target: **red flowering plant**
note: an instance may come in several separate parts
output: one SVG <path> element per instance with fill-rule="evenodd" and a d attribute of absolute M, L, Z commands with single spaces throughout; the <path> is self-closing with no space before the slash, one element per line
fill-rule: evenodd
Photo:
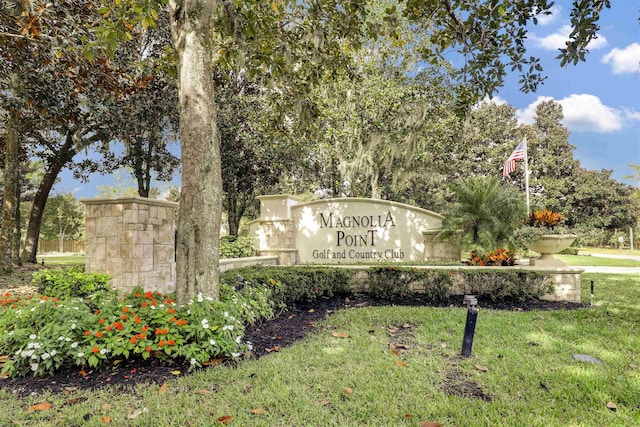
<path fill-rule="evenodd" d="M 569 232 L 563 225 L 564 218 L 561 213 L 552 211 L 548 209 L 532 211 L 525 221 L 522 227 L 515 231 L 514 236 L 517 242 L 524 248 L 529 243 L 535 241 L 548 234 L 565 234 Z"/>
<path fill-rule="evenodd" d="M 513 250 L 498 248 L 488 253 L 479 254 L 472 250 L 470 253 L 470 257 L 467 261 L 467 265 L 480 266 L 511 266 L 515 265 L 516 258 Z"/>
<path fill-rule="evenodd" d="M 537 210 L 530 213 L 528 218 L 525 224 L 529 226 L 535 227 L 548 228 L 552 229 L 560 224 L 564 219 L 562 214 L 548 210 L 547 208 L 543 210 Z"/>
<path fill-rule="evenodd" d="M 0 310 L 0 354 L 12 355 L 3 368 L 4 375 L 41 375 L 53 373 L 61 367 L 70 365 L 98 367 L 114 361 L 133 357 L 184 358 L 196 367 L 214 358 L 236 358 L 249 347 L 243 340 L 244 324 L 272 314 L 267 288 L 252 287 L 239 292 L 224 284 L 220 301 L 213 301 L 200 295 L 186 307 L 178 308 L 170 297 L 156 292 L 143 291 L 140 287 L 127 296 L 114 298 L 111 292 L 109 296 L 83 300 L 78 298 L 56 301 L 51 298 L 22 299 L 5 295 Z"/>

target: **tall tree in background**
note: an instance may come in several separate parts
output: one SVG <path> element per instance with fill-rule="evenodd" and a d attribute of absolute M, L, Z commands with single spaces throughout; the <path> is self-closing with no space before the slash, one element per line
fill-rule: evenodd
<path fill-rule="evenodd" d="M 19 223 L 16 215 L 19 210 L 19 145 L 18 136 L 16 131 L 15 114 L 10 111 L 8 115 L 5 137 L 4 136 L 5 149 L 4 163 L 5 167 L 3 176 L 4 180 L 4 188 L 2 204 L 2 220 L 0 234 L 0 269 L 4 272 L 11 272 L 14 257 L 12 251 L 13 247 L 12 243 L 16 232 L 16 226 L 19 231 Z"/>
<path fill-rule="evenodd" d="M 328 72 L 327 65 L 339 65 L 350 40 L 359 41 L 366 13 L 364 1 L 297 0 L 266 2 L 255 0 L 218 0 L 206 2 L 199 0 L 170 0 L 169 4 L 178 66 L 178 83 L 183 172 L 177 252 L 177 297 L 180 305 L 199 292 L 217 299 L 219 290 L 218 248 L 222 195 L 219 141 L 211 76 L 213 61 L 228 56 L 242 57 L 250 50 L 258 54 L 250 64 L 252 73 L 267 75 L 272 82 L 284 70 L 290 70 L 298 77 L 296 84 L 288 87 L 301 94 L 307 93 L 311 83 Z M 402 12 L 411 17 L 429 37 L 432 44 L 420 53 L 427 62 L 435 61 L 451 50 L 459 52 L 466 58 L 457 75 L 464 84 L 456 95 L 462 110 L 502 86 L 508 67 L 522 72 L 522 90 L 534 90 L 542 78 L 538 61 L 526 55 L 524 41 L 529 23 L 550 10 L 552 3 L 542 0 L 508 0 L 480 3 L 471 0 L 439 1 L 407 0 Z M 100 11 L 110 19 L 98 29 L 108 45 L 107 50 L 113 52 L 119 40 L 125 37 L 131 22 L 146 24 L 153 21 L 160 7 L 155 1 L 141 0 L 132 4 L 127 2 L 103 7 Z M 574 3 L 573 30 L 566 48 L 561 51 L 562 60 L 576 62 L 584 57 L 588 43 L 597 35 L 599 13 L 609 2 L 592 0 Z M 397 8 L 389 7 L 387 23 L 393 23 Z M 381 34 L 382 29 L 368 27 L 371 33 Z M 395 31 L 385 32 L 393 37 L 398 35 Z"/>
<path fill-rule="evenodd" d="M 89 62 L 82 50 L 82 42 L 91 39 L 92 33 L 88 29 L 95 27 L 100 18 L 95 12 L 96 6 L 91 0 L 84 0 L 55 5 L 46 4 L 2 2 L 0 14 L 4 31 L 0 40 L 3 48 L 0 52 L 0 60 L 3 66 L 0 78 L 5 88 L 0 94 L 0 106 L 3 111 L 10 111 L 21 125 L 19 137 L 26 156 L 37 156 L 44 160 L 45 172 L 33 200 L 21 260 L 34 263 L 43 211 L 50 191 L 60 171 L 65 167 L 74 167 L 77 174 L 81 174 L 82 165 L 70 162 L 78 152 L 99 141 L 106 142 L 110 138 L 105 134 L 103 124 L 109 121 L 108 112 L 101 103 L 105 98 L 118 95 L 133 85 L 104 58 Z"/>
<path fill-rule="evenodd" d="M 269 192 L 282 178 L 287 176 L 293 164 L 305 157 L 305 145 L 293 140 L 289 137 L 292 132 L 285 132 L 278 121 L 280 117 L 265 95 L 263 87 L 249 80 L 246 75 L 218 69 L 215 78 L 217 89 L 216 100 L 219 107 L 218 111 L 219 127 L 221 138 L 221 166 L 224 195 L 223 207 L 226 212 L 230 236 L 238 236 L 241 220 L 253 204 L 257 192 Z"/>
<path fill-rule="evenodd" d="M 41 230 L 41 235 L 44 239 L 51 240 L 58 240 L 59 244 L 59 252 L 64 252 L 64 241 L 81 237 L 84 223 L 84 206 L 70 193 L 56 195 L 48 200 L 44 213 Z"/>
<path fill-rule="evenodd" d="M 579 163 L 573 156 L 574 146 L 569 143 L 569 131 L 561 122 L 564 117 L 561 105 L 553 101 L 543 101 L 536 108 L 536 114 L 532 128 L 533 133 L 528 139 L 528 154 L 532 205 L 561 212 L 565 216 L 566 224 L 570 226 L 574 224 L 573 215 L 574 211 L 573 207 L 575 188 Z"/>
<path fill-rule="evenodd" d="M 601 245 L 608 243 L 608 236 L 618 230 L 626 230 L 630 227 L 636 226 L 640 213 L 640 203 L 633 198 L 634 188 L 626 184 L 620 183 L 611 178 L 612 171 L 607 170 L 593 171 L 580 168 L 575 175 L 575 187 L 570 216 L 573 225 L 580 231 L 580 235 L 588 238 L 592 235 L 600 235 L 600 242 L 596 239 L 589 243 Z"/>
<path fill-rule="evenodd" d="M 109 173 L 123 166 L 131 172 L 137 183 L 137 192 L 140 197 L 150 197 L 151 185 L 152 181 L 170 181 L 179 165 L 179 159 L 170 149 L 171 144 L 177 145 L 178 115 L 176 108 L 177 98 L 177 90 L 175 78 L 175 66 L 166 53 L 171 37 L 168 14 L 160 14 L 155 27 L 140 28 L 132 33 L 132 42 L 120 45 L 117 56 L 114 60 L 121 69 L 140 83 L 138 89 L 120 98 L 111 100 L 109 107 L 114 117 L 108 124 L 111 134 L 126 146 L 124 152 L 117 154 L 111 146 L 104 144 L 102 152 L 105 160 L 100 167 L 101 173 Z"/>
<path fill-rule="evenodd" d="M 445 172 L 455 180 L 471 175 L 499 176 L 501 169 L 505 160 L 522 137 L 523 133 L 522 125 L 518 123 L 515 107 L 505 104 L 496 104 L 492 102 L 485 102 L 471 110 L 461 125 L 460 138 L 463 144 L 456 144 L 449 170 Z M 515 173 L 515 182 L 522 181 L 522 174 Z"/>

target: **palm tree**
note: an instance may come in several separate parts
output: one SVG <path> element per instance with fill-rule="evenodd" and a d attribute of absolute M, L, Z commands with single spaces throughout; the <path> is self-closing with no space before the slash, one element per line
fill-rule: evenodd
<path fill-rule="evenodd" d="M 457 201 L 451 205 L 446 216 L 441 234 L 443 238 L 449 237 L 455 233 L 462 232 L 463 242 L 467 247 L 479 247 L 486 251 L 490 251 L 498 247 L 514 247 L 513 233 L 521 224 L 522 219 L 526 216 L 526 210 L 524 198 L 515 188 L 503 186 L 498 178 L 492 177 L 470 177 L 452 186 L 452 191 L 456 197 Z"/>

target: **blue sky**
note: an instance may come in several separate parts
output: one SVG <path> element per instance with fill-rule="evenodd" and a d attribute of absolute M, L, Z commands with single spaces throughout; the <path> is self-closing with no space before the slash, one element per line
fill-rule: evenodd
<path fill-rule="evenodd" d="M 536 106 L 541 101 L 552 99 L 562 105 L 565 118 L 563 122 L 570 132 L 569 142 L 575 146 L 574 156 L 581 162 L 582 167 L 594 170 L 606 169 L 614 171 L 612 175 L 617 180 L 636 184 L 623 178 L 633 173 L 628 163 L 640 164 L 640 23 L 640 2 L 633 0 L 612 0 L 612 8 L 604 11 L 601 16 L 599 37 L 589 45 L 590 52 L 585 62 L 560 68 L 557 58 L 558 48 L 563 47 L 568 38 L 571 0 L 557 0 L 552 15 L 540 18 L 538 26 L 531 26 L 527 43 L 528 53 L 540 57 L 548 80 L 534 93 L 520 93 L 516 75 L 509 76 L 505 86 L 494 97 L 495 102 L 505 102 L 518 109 L 518 118 L 525 123 L 532 123 Z M 94 174 L 88 183 L 84 184 L 74 181 L 68 171 L 62 171 L 60 183 L 56 185 L 54 192 L 74 192 L 78 198 L 90 198 L 98 195 L 98 185 L 114 185 L 115 178 Z M 125 174 L 120 174 L 121 181 Z"/>
<path fill-rule="evenodd" d="M 557 0 L 552 15 L 539 20 L 539 25 L 531 27 L 526 45 L 529 53 L 541 59 L 547 79 L 537 92 L 526 94 L 519 92 L 516 77 L 512 75 L 503 89 L 499 90 L 495 101 L 508 103 L 518 109 L 518 118 L 525 123 L 532 123 L 536 106 L 541 101 L 552 99 L 562 105 L 565 118 L 563 123 L 571 133 L 568 141 L 576 147 L 574 154 L 584 168 L 595 170 L 605 169 L 612 170 L 614 179 L 634 184 L 623 177 L 634 172 L 627 164 L 640 164 L 640 22 L 640 2 L 629 0 L 612 1 L 612 7 L 601 14 L 599 38 L 590 44 L 586 62 L 561 67 L 555 58 L 560 47 L 564 47 L 570 31 L 570 0 Z"/>

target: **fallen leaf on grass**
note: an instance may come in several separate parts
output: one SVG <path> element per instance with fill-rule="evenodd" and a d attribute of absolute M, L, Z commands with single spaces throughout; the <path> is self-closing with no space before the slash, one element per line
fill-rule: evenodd
<path fill-rule="evenodd" d="M 336 338 L 348 338 L 349 336 L 349 334 L 344 332 L 336 332 L 332 333 L 332 336 Z"/>
<path fill-rule="evenodd" d="M 410 350 L 410 348 L 408 345 L 402 344 L 392 344 L 392 346 L 393 348 L 401 351 L 406 350 Z"/>
<path fill-rule="evenodd" d="M 606 407 L 612 411 L 617 411 L 618 407 L 617 406 L 614 402 L 608 402 Z"/>
<path fill-rule="evenodd" d="M 111 424 L 111 417 L 109 416 L 103 416 L 105 417 L 101 417 L 100 421 L 105 424 Z"/>
<path fill-rule="evenodd" d="M 158 395 L 162 395 L 163 394 L 167 391 L 168 387 L 167 383 L 165 382 L 159 387 L 158 391 Z"/>
<path fill-rule="evenodd" d="M 45 411 L 47 411 L 51 409 L 51 404 L 47 402 L 42 403 L 33 405 L 28 408 L 27 408 L 26 412 Z"/>
<path fill-rule="evenodd" d="M 345 394 L 350 395 L 354 394 L 353 393 L 353 390 L 350 388 L 345 388 Z"/>
<path fill-rule="evenodd" d="M 251 413 L 255 415 L 263 415 L 267 413 L 267 411 L 265 409 L 261 408 L 256 408 L 252 410 Z"/>
<path fill-rule="evenodd" d="M 481 365 L 475 365 L 475 367 L 478 371 L 483 372 L 487 372 L 489 371 L 488 367 Z"/>
<path fill-rule="evenodd" d="M 403 367 L 407 367 L 407 363 L 405 361 L 401 360 L 396 360 L 395 363 L 398 366 Z"/>
<path fill-rule="evenodd" d="M 314 402 L 315 406 L 316 406 L 320 407 L 329 405 L 331 403 L 329 399 L 325 399 L 323 400 Z"/>
<path fill-rule="evenodd" d="M 443 424 L 437 423 L 435 422 L 421 421 L 417 423 L 418 427 L 439 427 L 443 426 Z"/>
<path fill-rule="evenodd" d="M 406 415 L 405 413 L 405 418 L 411 419 L 414 418 L 415 415 L 411 413 L 407 413 Z"/>
<path fill-rule="evenodd" d="M 177 376 L 181 375 L 181 371 L 175 370 L 171 372 L 171 374 Z"/>
<path fill-rule="evenodd" d="M 229 415 L 224 415 L 216 419 L 216 422 L 226 425 L 230 423 L 233 419 L 233 417 Z"/>
<path fill-rule="evenodd" d="M 202 395 L 209 396 L 213 395 L 213 391 L 212 393 L 211 391 L 204 389 L 200 390 L 196 390 L 195 393 L 198 394 Z"/>

